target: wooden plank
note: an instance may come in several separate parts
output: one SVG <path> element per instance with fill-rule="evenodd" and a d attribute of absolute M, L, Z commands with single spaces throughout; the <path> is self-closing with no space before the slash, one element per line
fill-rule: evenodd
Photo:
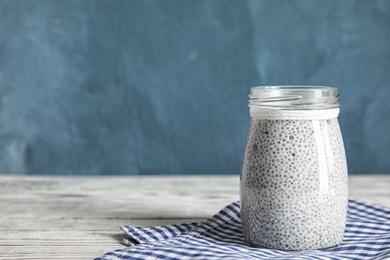
<path fill-rule="evenodd" d="M 185 218 L 165 219 L 161 218 L 155 219 L 136 219 L 126 218 L 110 219 L 96 218 L 98 219 L 88 218 L 83 219 L 81 218 L 73 219 L 68 217 L 60 218 L 52 218 L 48 217 L 44 218 L 40 217 L 32 218 L 14 218 L 0 217 L 0 238 L 2 233 L 6 231 L 24 232 L 29 233 L 36 230 L 43 231 L 51 231 L 55 230 L 59 232 L 73 232 L 76 230 L 81 230 L 89 232 L 96 231 L 103 232 L 116 231 L 120 231 L 120 226 L 125 224 L 135 226 L 146 226 L 165 225 L 179 223 L 185 223 L 198 222 L 204 220 L 204 218 Z"/>
<path fill-rule="evenodd" d="M 124 247 L 120 242 L 125 235 L 118 228 L 124 224 L 140 226 L 161 225 L 189 222 L 198 222 L 209 217 L 230 202 L 238 199 L 238 176 L 225 178 L 215 177 L 192 177 L 184 178 L 176 176 L 168 177 L 72 177 L 12 176 L 0 176 L 0 258 L 5 259 L 91 259 L 109 251 Z"/>
<path fill-rule="evenodd" d="M 349 175 L 349 197 L 361 200 L 362 201 L 390 208 L 390 174 L 384 174 L 380 175 Z"/>
<path fill-rule="evenodd" d="M 0 182 L 1 197 L 0 206 L 2 214 L 11 217 L 34 217 L 38 216 L 63 217 L 69 216 L 73 218 L 77 217 L 102 218 L 207 218 L 224 206 L 232 201 L 238 200 L 238 176 L 221 177 L 211 176 L 198 177 L 192 176 L 183 178 L 178 176 L 162 177 L 38 177 L 24 176 L 20 178 L 11 176 L 2 176 Z"/>
<path fill-rule="evenodd" d="M 124 236 L 119 227 L 124 224 L 139 226 L 161 225 L 187 222 L 198 222 L 211 216 L 224 206 L 239 198 L 239 176 L 233 176 L 135 176 L 131 177 L 121 176 L 91 176 L 87 177 L 63 176 L 52 177 L 40 176 L 16 176 L 0 175 L 0 259 L 92 259 L 106 252 L 124 247 L 120 242 Z M 350 177 L 350 196 L 368 202 L 390 207 L 390 175 L 361 176 L 354 175 Z"/>

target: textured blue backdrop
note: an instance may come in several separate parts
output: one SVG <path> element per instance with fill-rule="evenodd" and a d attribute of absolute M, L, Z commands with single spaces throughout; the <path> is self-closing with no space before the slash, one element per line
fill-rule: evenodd
<path fill-rule="evenodd" d="M 238 173 L 249 118 L 247 104 L 250 87 L 255 85 L 294 84 L 338 85 L 341 96 L 341 114 L 339 118 L 345 142 L 350 173 L 390 173 L 390 1 L 338 0 L 320 1 L 307 0 L 285 1 L 91 1 L 0 0 L 0 172 L 12 173 L 77 174 L 199 174 Z"/>

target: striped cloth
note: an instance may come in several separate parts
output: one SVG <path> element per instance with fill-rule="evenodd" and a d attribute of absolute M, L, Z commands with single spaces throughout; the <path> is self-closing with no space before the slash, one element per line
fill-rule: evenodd
<path fill-rule="evenodd" d="M 346 231 L 341 245 L 334 248 L 318 250 L 294 251 L 285 251 L 255 248 L 249 246 L 244 240 L 241 225 L 239 202 L 232 203 L 211 218 L 203 222 L 199 223 L 172 225 L 153 227 L 139 227 L 123 226 L 122 229 L 130 236 L 122 241 L 131 247 L 110 252 L 96 259 L 100 260 L 117 259 L 284 259 L 288 260 L 299 259 L 390 259 L 390 210 L 351 199 L 349 203 Z"/>

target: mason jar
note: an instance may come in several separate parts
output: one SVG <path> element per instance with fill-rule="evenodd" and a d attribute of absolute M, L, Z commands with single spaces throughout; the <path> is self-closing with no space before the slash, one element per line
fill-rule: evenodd
<path fill-rule="evenodd" d="M 249 103 L 251 120 L 247 135 L 240 176 L 240 191 L 242 224 L 245 240 L 253 246 L 285 250 L 298 250 L 328 248 L 339 245 L 343 237 L 346 221 L 348 198 L 347 167 L 343 141 L 337 117 L 339 113 L 338 88 L 325 86 L 262 86 L 252 88 Z"/>

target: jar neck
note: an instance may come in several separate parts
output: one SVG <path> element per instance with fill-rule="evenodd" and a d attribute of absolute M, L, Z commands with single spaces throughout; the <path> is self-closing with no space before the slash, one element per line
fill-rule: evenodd
<path fill-rule="evenodd" d="M 325 120 L 335 118 L 337 118 L 339 113 L 339 108 L 328 109 L 318 110 L 274 110 L 260 109 L 250 108 L 250 117 L 258 119 L 271 119 L 278 120 L 276 119 L 299 120 Z"/>
<path fill-rule="evenodd" d="M 250 101 L 249 99 L 250 114 L 252 117 L 264 119 L 328 119 L 337 117 L 339 113 L 339 97 L 337 88 L 324 86 L 263 86 L 251 88 Z"/>

